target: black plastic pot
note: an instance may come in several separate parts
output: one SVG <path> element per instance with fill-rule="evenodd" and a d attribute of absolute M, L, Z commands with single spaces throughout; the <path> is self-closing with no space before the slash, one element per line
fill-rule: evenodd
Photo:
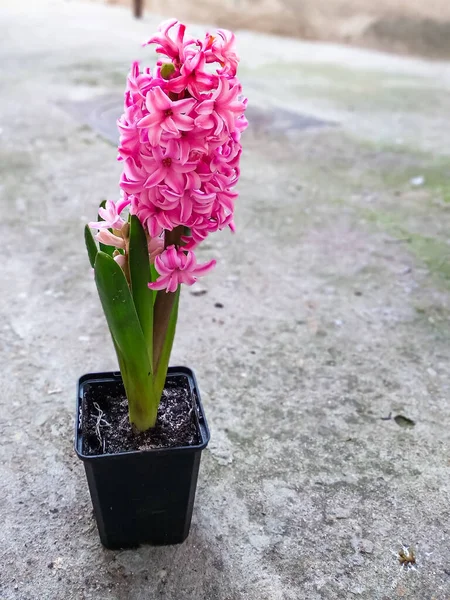
<path fill-rule="evenodd" d="M 194 373 L 186 367 L 170 367 L 167 377 L 183 375 L 188 378 L 195 408 L 200 442 L 197 446 L 176 447 L 90 456 L 83 454 L 83 401 L 85 385 L 122 382 L 120 373 L 112 372 L 87 374 L 81 377 L 78 385 L 75 448 L 78 458 L 83 459 L 96 520 L 101 541 L 105 547 L 112 549 L 138 546 L 143 543 L 161 545 L 182 543 L 189 534 L 202 449 L 206 447 L 210 436 L 201 401 L 198 387 Z"/>

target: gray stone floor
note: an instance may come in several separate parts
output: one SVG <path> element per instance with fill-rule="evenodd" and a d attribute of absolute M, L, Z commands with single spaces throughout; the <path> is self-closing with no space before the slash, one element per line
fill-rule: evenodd
<path fill-rule="evenodd" d="M 369 600 L 450 600 L 449 478 L 450 179 L 448 129 L 450 114 L 450 65 L 406 59 L 324 44 L 312 44 L 243 32 L 239 36 L 242 58 L 242 79 L 250 101 L 252 126 L 246 135 L 236 235 L 221 233 L 203 245 L 202 258 L 218 258 L 218 267 L 201 285 L 208 293 L 197 297 L 185 289 L 172 364 L 187 364 L 196 370 L 213 435 L 202 464 L 191 536 L 183 546 L 119 552 L 106 551 L 99 545 L 83 471 L 72 450 L 75 381 L 82 372 L 115 368 L 115 359 L 84 250 L 82 232 L 101 199 L 117 197 L 120 166 L 109 138 L 130 60 L 154 55 L 138 45 L 157 25 L 157 17 L 136 24 L 125 9 L 56 0 L 5 2 L 1 4 L 1 174 L 2 243 L 1 333 L 0 600 L 306 600 L 363 598 Z M 402 568 L 397 557 L 402 545 L 416 550 L 417 562 L 414 570 Z"/>

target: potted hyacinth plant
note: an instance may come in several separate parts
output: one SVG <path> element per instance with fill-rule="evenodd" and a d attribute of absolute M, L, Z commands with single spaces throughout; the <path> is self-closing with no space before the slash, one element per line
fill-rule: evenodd
<path fill-rule="evenodd" d="M 183 542 L 189 532 L 201 453 L 208 443 L 209 433 L 194 372 L 186 367 L 168 367 L 176 326 L 181 285 L 191 285 L 215 266 L 214 260 L 198 265 L 194 250 L 211 233 L 228 227 L 234 232 L 233 215 L 241 151 L 240 135 L 247 125 L 244 114 L 247 103 L 236 75 L 238 63 L 234 34 L 221 29 L 201 40 L 186 36 L 186 26 L 174 20 L 163 23 L 145 45 L 154 44 L 160 57 L 155 67 L 142 70 L 137 62 L 133 63 L 126 85 L 124 113 L 118 121 L 120 140 L 117 157 L 123 164 L 120 201 L 104 201 L 98 210 L 99 220 L 85 227 L 85 240 L 101 303 L 117 354 L 120 372 L 90 373 L 79 378 L 75 450 L 84 463 L 101 542 L 108 548 L 136 546 L 141 543 L 168 544 Z"/>

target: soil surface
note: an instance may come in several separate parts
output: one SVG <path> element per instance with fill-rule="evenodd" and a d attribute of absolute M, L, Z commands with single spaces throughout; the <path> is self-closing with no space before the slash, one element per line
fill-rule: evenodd
<path fill-rule="evenodd" d="M 123 384 L 119 382 L 94 383 L 85 385 L 85 392 L 83 400 L 83 453 L 87 455 L 112 454 L 116 453 L 161 448 L 171 448 L 179 446 L 191 446 L 199 443 L 199 437 L 192 397 L 188 379 L 184 376 L 168 377 L 159 406 L 156 426 L 147 432 L 137 432 L 131 427 L 128 416 L 128 404 Z"/>

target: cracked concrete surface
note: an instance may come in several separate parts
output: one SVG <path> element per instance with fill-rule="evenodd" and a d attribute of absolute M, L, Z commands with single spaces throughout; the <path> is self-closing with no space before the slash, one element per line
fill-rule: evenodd
<path fill-rule="evenodd" d="M 172 364 L 187 364 L 196 370 L 213 438 L 203 457 L 191 535 L 183 546 L 114 552 L 101 548 L 93 520 L 83 469 L 72 448 L 75 381 L 84 372 L 115 368 L 115 359 L 83 246 L 83 224 L 93 218 L 100 199 L 117 197 L 119 169 L 114 146 L 70 109 L 74 104 L 120 94 L 130 60 L 154 56 L 138 44 L 158 24 L 157 16 L 133 23 L 128 10 L 59 0 L 8 2 L 1 6 L 1 192 L 4 282 L 0 307 L 1 406 L 0 527 L 0 599 L 5 600 L 272 600 L 371 599 L 446 600 L 450 599 L 449 477 L 450 177 L 448 140 L 450 64 L 406 59 L 336 46 L 306 43 L 241 32 L 242 79 L 253 110 L 253 124 L 246 137 L 235 235 L 220 233 L 203 245 L 202 258 L 217 258 L 218 268 L 200 284 L 208 293 L 197 297 L 185 288 Z M 416 550 L 416 569 L 401 568 L 397 554 L 403 545 Z M 313 125 L 293 128 L 296 119 Z"/>

